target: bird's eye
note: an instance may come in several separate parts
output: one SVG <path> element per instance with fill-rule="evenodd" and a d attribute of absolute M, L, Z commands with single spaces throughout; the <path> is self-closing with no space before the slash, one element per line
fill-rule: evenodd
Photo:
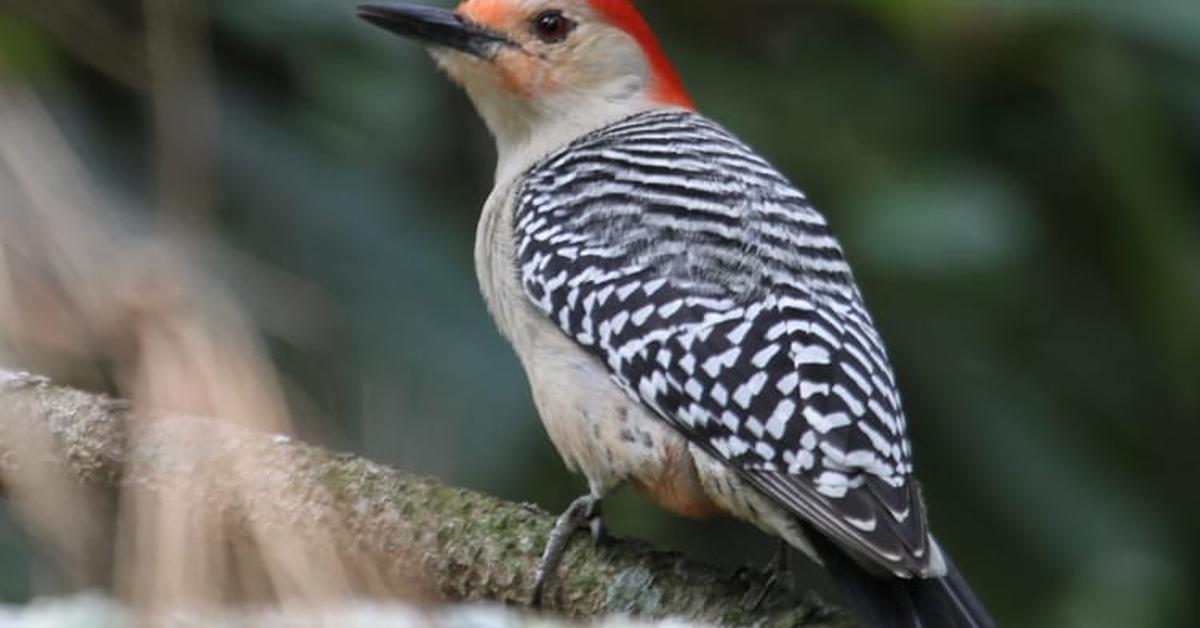
<path fill-rule="evenodd" d="M 566 17 L 558 10 L 547 10 L 537 15 L 532 22 L 535 33 L 544 43 L 556 43 L 564 41 L 577 24 Z"/>

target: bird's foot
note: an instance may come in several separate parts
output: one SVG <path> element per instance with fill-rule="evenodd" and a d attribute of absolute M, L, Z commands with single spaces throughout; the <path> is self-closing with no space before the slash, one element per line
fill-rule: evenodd
<path fill-rule="evenodd" d="M 763 570 L 762 575 L 767 578 L 757 591 L 751 590 L 746 599 L 753 599 L 753 603 L 749 604 L 750 612 L 757 612 L 767 600 L 780 586 L 791 586 L 791 575 L 788 562 L 790 547 L 785 541 L 780 540 L 775 555 Z"/>
<path fill-rule="evenodd" d="M 537 567 L 531 603 L 532 608 L 538 608 L 542 606 L 545 590 L 560 564 L 568 544 L 575 532 L 585 528 L 589 530 L 596 545 L 606 538 L 601 515 L 601 498 L 595 495 L 589 494 L 576 499 L 559 517 L 550 535 Z"/>

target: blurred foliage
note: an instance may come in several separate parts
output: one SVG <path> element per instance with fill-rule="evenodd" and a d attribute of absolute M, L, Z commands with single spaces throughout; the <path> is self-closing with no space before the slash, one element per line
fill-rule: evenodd
<path fill-rule="evenodd" d="M 934 525 L 1004 626 L 1194 626 L 1200 577 L 1200 508 L 1196 444 L 1200 442 L 1200 5 L 1193 0 L 745 0 L 642 1 L 703 111 L 757 147 L 815 199 L 840 234 L 896 364 Z M 0 75 L 33 83 L 106 189 L 123 201 L 132 224 L 177 219 L 215 241 L 211 261 L 259 318 L 311 434 L 377 459 L 557 510 L 583 486 L 563 470 L 535 418 L 520 367 L 492 326 L 474 284 L 472 261 L 473 220 L 491 184 L 492 144 L 464 97 L 411 45 L 355 21 L 351 2 L 327 0 L 213 0 L 197 18 L 211 75 L 215 166 L 207 214 L 174 216 L 157 201 L 156 165 L 163 129 L 147 94 L 156 59 L 146 53 L 144 5 L 129 1 L 0 0 Z M 765 557 L 770 543 L 740 524 L 683 522 L 622 494 L 607 510 L 615 530 L 734 564 Z M 0 520 L 0 599 L 20 599 L 31 590 L 26 541 Z M 297 302 L 273 292 L 236 257 L 309 296 Z"/>

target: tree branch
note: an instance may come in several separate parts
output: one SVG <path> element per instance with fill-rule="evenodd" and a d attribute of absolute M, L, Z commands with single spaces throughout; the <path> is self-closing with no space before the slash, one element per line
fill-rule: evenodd
<path fill-rule="evenodd" d="M 527 605 L 535 564 L 555 519 L 533 506 L 514 504 L 405 473 L 349 455 L 339 455 L 280 436 L 265 435 L 213 420 L 177 417 L 148 419 L 137 415 L 124 402 L 48 384 L 44 379 L 0 371 L 0 477 L 15 500 L 21 497 L 11 481 L 38 465 L 49 465 L 77 484 L 92 489 L 169 491 L 172 496 L 239 494 L 238 504 L 267 504 L 269 513 L 223 503 L 212 508 L 231 529 L 286 530 L 288 534 L 323 524 L 334 530 L 339 553 L 375 562 L 385 591 L 412 590 L 416 581 L 441 598 L 463 601 L 489 600 L 517 606 Z M 800 600 L 786 592 L 775 593 L 755 612 L 748 602 L 765 583 L 760 575 L 732 575 L 635 541 L 617 540 L 596 547 L 582 537 L 571 545 L 547 603 L 550 609 L 575 618 L 627 613 L 648 618 L 680 617 L 720 625 L 798 626 L 845 626 L 845 618 L 811 598 Z M 48 437 L 49 447 L 31 457 L 29 443 Z M 185 488 L 196 481 L 210 483 L 195 494 Z M 225 470 L 214 477 L 196 471 L 201 468 Z"/>

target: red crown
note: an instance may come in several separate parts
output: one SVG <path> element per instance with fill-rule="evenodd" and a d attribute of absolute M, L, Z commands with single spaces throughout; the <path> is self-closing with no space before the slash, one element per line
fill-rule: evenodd
<path fill-rule="evenodd" d="M 631 0 L 588 0 L 591 6 L 613 25 L 621 29 L 634 38 L 643 50 L 649 60 L 652 72 L 651 97 L 658 102 L 693 109 L 694 105 L 674 67 L 665 55 L 657 38 L 648 24 Z"/>

